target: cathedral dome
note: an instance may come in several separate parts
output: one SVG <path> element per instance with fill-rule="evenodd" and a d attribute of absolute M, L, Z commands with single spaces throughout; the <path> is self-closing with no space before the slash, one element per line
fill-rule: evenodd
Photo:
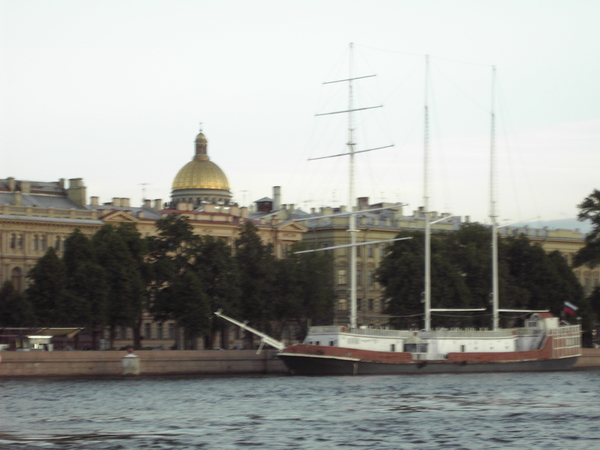
<path fill-rule="evenodd" d="M 173 182 L 172 190 L 191 189 L 218 189 L 229 190 L 229 184 L 225 174 L 216 164 L 208 160 L 200 160 L 194 159 L 186 164 L 177 174 Z"/>
<path fill-rule="evenodd" d="M 225 174 L 218 165 L 210 161 L 207 152 L 207 140 L 204 134 L 200 132 L 197 137 L 195 142 L 196 146 L 196 152 L 194 158 L 183 167 L 177 174 L 173 182 L 172 189 L 172 199 L 175 207 L 177 202 L 186 202 L 193 203 L 197 206 L 203 203 L 228 203 L 231 198 L 229 183 Z"/>

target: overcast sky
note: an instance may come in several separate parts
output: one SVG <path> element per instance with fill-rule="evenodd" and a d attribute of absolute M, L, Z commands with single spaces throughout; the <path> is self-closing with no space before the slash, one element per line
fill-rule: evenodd
<path fill-rule="evenodd" d="M 437 0 L 169 1 L 50 1 L 0 0 L 0 177 L 45 181 L 82 177 L 91 194 L 108 203 L 113 197 L 129 197 L 136 206 L 145 197 L 169 199 L 172 181 L 179 169 L 194 156 L 194 140 L 201 124 L 208 141 L 209 156 L 227 174 L 235 200 L 244 205 L 272 193 L 272 186 L 282 186 L 283 202 L 305 208 L 348 203 L 348 158 L 314 161 L 307 159 L 346 152 L 348 115 L 315 116 L 348 108 L 348 83 L 322 84 L 350 76 L 377 75 L 354 82 L 354 107 L 384 106 L 354 115 L 356 150 L 391 145 L 395 146 L 357 156 L 357 196 L 369 196 L 371 201 L 404 202 L 409 213 L 423 204 L 423 122 L 425 55 L 430 55 L 430 191 L 432 208 L 486 222 L 489 211 L 490 108 L 492 96 L 492 65 L 497 66 L 495 104 L 499 214 L 502 220 L 513 222 L 539 217 L 545 220 L 575 217 L 578 203 L 600 184 L 600 3 L 596 0 L 536 1 Z M 353 65 L 349 62 L 349 43 L 353 43 Z"/>

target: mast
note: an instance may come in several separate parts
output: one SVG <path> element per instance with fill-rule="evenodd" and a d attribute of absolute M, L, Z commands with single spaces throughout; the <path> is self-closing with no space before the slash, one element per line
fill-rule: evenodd
<path fill-rule="evenodd" d="M 496 156 L 495 141 L 495 86 L 496 68 L 492 65 L 492 83 L 491 106 L 491 132 L 490 155 L 490 217 L 492 224 L 492 316 L 493 331 L 499 329 L 499 309 L 498 276 L 498 243 L 497 228 L 498 230 L 497 220 L 495 188 L 495 160 Z"/>
<path fill-rule="evenodd" d="M 429 201 L 429 131 L 428 108 L 429 61 L 429 56 L 426 54 L 425 67 L 425 87 L 424 110 L 424 207 L 425 237 L 425 265 L 424 296 L 425 322 L 424 327 L 426 331 L 430 331 L 431 327 L 431 247 Z"/>
<path fill-rule="evenodd" d="M 354 168 L 354 148 L 355 144 L 353 140 L 354 123 L 353 122 L 353 44 L 350 42 L 349 73 L 348 87 L 349 91 L 348 120 L 348 148 L 350 161 L 349 162 L 349 196 L 348 207 L 352 213 L 354 209 L 354 200 L 355 196 L 354 189 L 354 179 L 355 175 Z M 356 218 L 356 214 L 350 214 L 349 218 L 350 248 L 350 279 L 351 285 L 350 294 L 350 327 L 355 328 L 357 324 L 357 269 L 356 265 L 357 257 L 357 250 L 356 245 L 357 241 Z"/>
<path fill-rule="evenodd" d="M 379 147 L 356 151 L 353 134 L 354 130 L 354 112 L 382 107 L 382 105 L 373 106 L 358 108 L 354 108 L 353 101 L 353 81 L 359 79 L 374 77 L 376 75 L 357 76 L 353 76 L 353 44 L 350 42 L 349 74 L 349 78 L 340 80 L 325 82 L 324 84 L 347 82 L 349 83 L 349 97 L 347 110 L 317 114 L 317 116 L 348 113 L 348 153 L 308 159 L 313 160 L 344 156 L 350 156 L 349 167 L 349 225 L 348 230 L 350 237 L 350 327 L 355 328 L 357 324 L 357 269 L 356 265 L 357 255 L 357 245 L 356 213 L 354 204 L 355 164 L 355 154 L 362 153 L 394 146 L 390 145 Z"/>

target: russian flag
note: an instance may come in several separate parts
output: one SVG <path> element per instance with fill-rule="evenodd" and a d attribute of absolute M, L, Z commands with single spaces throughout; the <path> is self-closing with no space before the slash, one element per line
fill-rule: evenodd
<path fill-rule="evenodd" d="M 567 314 L 574 315 L 578 309 L 579 308 L 569 302 L 566 302 L 565 300 L 564 306 L 564 310 Z"/>

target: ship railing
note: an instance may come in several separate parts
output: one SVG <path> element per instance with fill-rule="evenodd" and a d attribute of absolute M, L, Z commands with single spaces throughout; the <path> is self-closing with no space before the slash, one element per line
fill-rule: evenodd
<path fill-rule="evenodd" d="M 381 336 L 390 337 L 407 338 L 413 335 L 414 331 L 402 330 L 396 330 L 374 329 L 369 328 L 367 329 L 352 328 L 339 326 L 315 326 L 310 328 L 310 334 L 317 334 L 340 333 L 346 333 L 364 336 Z"/>
<path fill-rule="evenodd" d="M 581 355 L 581 332 L 579 324 L 574 326 L 561 327 L 549 330 L 549 335 L 552 336 L 552 358 L 558 358 Z"/>
<path fill-rule="evenodd" d="M 438 330 L 426 332 L 420 332 L 419 337 L 423 339 L 436 338 L 479 338 L 483 339 L 488 338 L 502 338 L 514 336 L 513 330 L 509 329 L 503 330 Z"/>

